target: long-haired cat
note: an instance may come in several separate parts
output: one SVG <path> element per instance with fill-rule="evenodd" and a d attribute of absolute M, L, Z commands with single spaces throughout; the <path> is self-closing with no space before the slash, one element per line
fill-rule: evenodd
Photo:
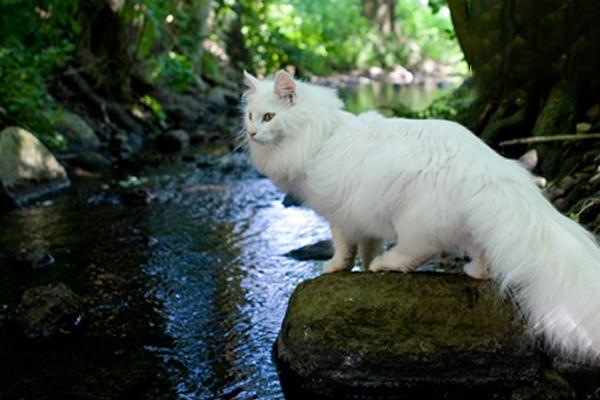
<path fill-rule="evenodd" d="M 331 223 L 335 254 L 325 269 L 325 273 L 352 269 L 357 250 L 369 271 L 409 271 L 425 260 L 443 251 L 460 255 L 467 253 L 472 260 L 465 266 L 466 273 L 477 278 L 491 277 L 499 282 L 502 288 L 511 287 L 526 312 L 530 326 L 537 333 L 542 333 L 550 344 L 563 352 L 584 359 L 597 359 L 600 355 L 600 250 L 593 236 L 578 224 L 556 211 L 535 185 L 529 172 L 516 161 L 503 158 L 460 124 L 441 120 L 414 120 L 384 117 L 373 111 L 356 116 L 343 110 L 343 105 L 334 90 L 297 81 L 282 70 L 272 79 L 259 80 L 245 72 L 244 114 L 245 132 L 252 158 L 258 170 L 267 176 L 284 192 L 291 192 Z M 383 253 L 380 244 L 382 240 L 394 242 L 394 246 Z"/>

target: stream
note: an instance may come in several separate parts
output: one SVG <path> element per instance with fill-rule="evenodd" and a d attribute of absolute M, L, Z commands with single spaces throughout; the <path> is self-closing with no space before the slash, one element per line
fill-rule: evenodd
<path fill-rule="evenodd" d="M 282 206 L 283 195 L 265 178 L 254 172 L 240 155 L 225 157 L 207 166 L 198 149 L 182 161 L 172 161 L 103 178 L 75 178 L 71 188 L 45 201 L 0 215 L 0 399 L 281 399 L 283 395 L 270 352 L 282 321 L 290 294 L 301 281 L 320 275 L 323 262 L 294 260 L 283 255 L 290 250 L 330 237 L 327 225 L 310 210 Z M 8 322 L 25 289 L 62 281 L 85 301 L 82 328 L 73 334 L 51 339 L 26 339 Z M 365 86 L 343 93 L 351 111 L 359 112 L 378 105 L 399 102 L 421 109 L 448 89 L 426 90 L 420 87 L 400 88 Z M 49 251 L 56 263 L 31 271 L 13 262 L 19 251 Z"/>

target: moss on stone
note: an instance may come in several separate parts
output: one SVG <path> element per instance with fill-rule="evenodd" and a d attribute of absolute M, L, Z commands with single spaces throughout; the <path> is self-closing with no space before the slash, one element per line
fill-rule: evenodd
<path fill-rule="evenodd" d="M 427 274 L 423 273 L 405 274 L 335 273 L 302 283 L 293 293 L 276 347 L 277 359 L 285 378 L 302 391 L 321 394 L 327 398 L 342 398 L 358 393 L 386 398 L 412 398 L 424 395 L 441 394 L 447 397 L 470 398 L 470 394 L 498 394 L 508 399 L 513 388 L 531 385 L 537 380 L 540 364 L 535 344 L 528 334 L 522 319 L 511 302 L 503 299 L 492 283 L 477 281 L 461 275 Z M 400 389 L 404 397 L 397 397 Z"/>

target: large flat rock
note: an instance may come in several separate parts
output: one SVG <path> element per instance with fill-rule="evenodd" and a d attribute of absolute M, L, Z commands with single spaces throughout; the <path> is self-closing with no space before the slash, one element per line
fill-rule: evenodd
<path fill-rule="evenodd" d="M 70 183 L 64 168 L 58 162 L 52 153 L 32 134 L 24 129 L 16 127 L 10 127 L 0 131 L 0 205 L 22 206 L 45 195 L 61 189 L 67 187 Z"/>
<path fill-rule="evenodd" d="M 293 293 L 275 348 L 276 358 L 288 397 L 333 398 L 444 398 L 508 398 L 528 387 L 541 387 L 547 384 L 539 382 L 541 366 L 535 343 L 527 332 L 523 319 L 511 302 L 501 297 L 492 283 L 477 281 L 462 275 L 419 273 L 409 274 L 335 273 L 302 283 Z"/>

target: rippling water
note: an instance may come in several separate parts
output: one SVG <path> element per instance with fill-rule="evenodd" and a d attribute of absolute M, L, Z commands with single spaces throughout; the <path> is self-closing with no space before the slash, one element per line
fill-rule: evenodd
<path fill-rule="evenodd" d="M 271 360 L 271 348 L 281 324 L 289 296 L 298 283 L 320 273 L 322 266 L 319 262 L 299 262 L 283 256 L 289 250 L 328 237 L 327 225 L 311 211 L 281 206 L 282 194 L 266 179 L 247 171 L 225 174 L 188 167 L 176 167 L 139 174 L 146 178 L 145 189 L 157 199 L 146 206 L 128 205 L 113 183 L 110 188 L 101 189 L 99 183 L 79 182 L 70 191 L 55 198 L 52 203 L 34 205 L 0 217 L 0 267 L 7 278 L 0 285 L 0 352 L 0 398 L 8 398 L 87 398 L 118 398 L 135 393 L 136 398 L 227 399 L 282 398 L 277 372 Z M 88 301 L 87 326 L 81 335 L 59 344 L 32 343 L 12 336 L 10 328 L 2 326 L 25 288 L 57 281 L 65 282 Z M 10 257 L 23 248 L 44 248 L 52 253 L 58 263 L 42 271 L 16 271 Z M 114 373 L 105 371 L 112 365 Z"/>
<path fill-rule="evenodd" d="M 328 236 L 327 226 L 310 211 L 296 208 L 282 208 L 282 197 L 268 180 L 258 178 L 242 180 L 230 179 L 185 197 L 180 205 L 168 208 L 147 220 L 148 229 L 159 242 L 143 269 L 156 289 L 153 297 L 161 306 L 160 313 L 167 319 L 166 332 L 173 340 L 173 346 L 152 348 L 167 364 L 174 361 L 178 367 L 168 369 L 181 398 L 281 398 L 281 393 L 270 351 L 283 317 L 289 296 L 298 283 L 319 273 L 319 263 L 299 262 L 281 256 L 288 251 Z"/>

